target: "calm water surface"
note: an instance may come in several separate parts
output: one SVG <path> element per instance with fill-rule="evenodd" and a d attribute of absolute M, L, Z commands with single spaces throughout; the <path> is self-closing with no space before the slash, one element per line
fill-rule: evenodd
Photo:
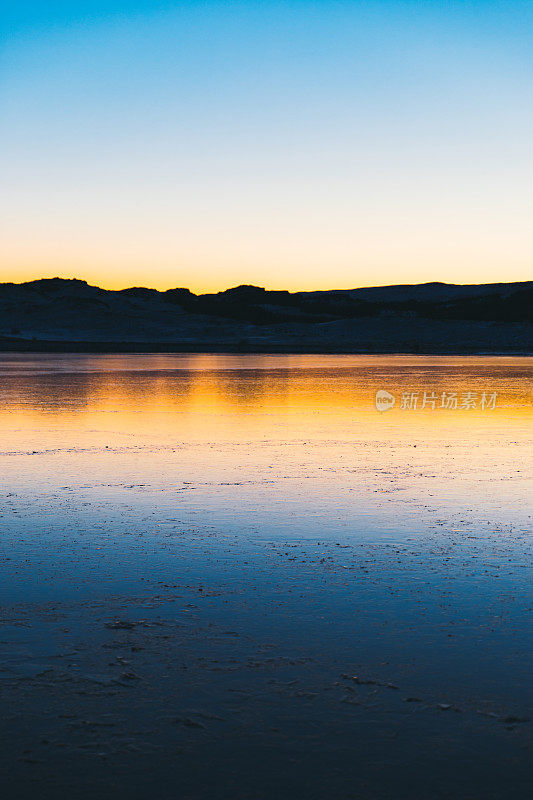
<path fill-rule="evenodd" d="M 0 705 L 3 715 L 1 764 L 9 797 L 58 796 L 229 798 L 529 798 L 531 789 L 532 521 L 533 359 L 481 357 L 218 355 L 0 355 L 1 541 Z M 376 391 L 387 390 L 396 402 L 388 411 L 376 410 Z"/>

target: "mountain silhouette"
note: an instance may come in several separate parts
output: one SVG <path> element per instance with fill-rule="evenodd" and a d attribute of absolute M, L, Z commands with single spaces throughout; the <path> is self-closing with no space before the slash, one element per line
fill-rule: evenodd
<path fill-rule="evenodd" d="M 462 285 L 432 283 L 307 292 L 274 291 L 251 285 L 241 285 L 217 293 L 195 294 L 185 287 L 160 291 L 142 286 L 108 291 L 78 279 L 51 278 L 21 283 L 0 283 L 0 348 L 4 350 L 206 350 L 273 352 L 346 352 L 533 353 L 533 282 Z"/>

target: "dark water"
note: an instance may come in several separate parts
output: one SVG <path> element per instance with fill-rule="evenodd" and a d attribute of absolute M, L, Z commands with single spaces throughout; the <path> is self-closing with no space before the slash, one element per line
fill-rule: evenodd
<path fill-rule="evenodd" d="M 1 611 L 0 644 L 1 771 L 5 797 L 12 798 L 291 798 L 526 798 L 531 796 L 532 696 L 532 358 L 173 355 L 13 356 L 0 358 Z M 394 395 L 394 407 L 380 413 L 374 402 L 378 389 Z"/>

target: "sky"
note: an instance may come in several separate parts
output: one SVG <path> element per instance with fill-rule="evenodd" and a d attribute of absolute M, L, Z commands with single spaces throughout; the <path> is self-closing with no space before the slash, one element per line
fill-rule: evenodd
<path fill-rule="evenodd" d="M 306 0 L 231 2 L 166 2 L 94 0 L 20 0 L 0 10 L 0 281 L 21 281 L 44 277 L 77 277 L 110 289 L 141 285 L 162 289 L 184 285 L 195 291 L 217 291 L 246 282 L 275 289 L 306 290 L 434 281 L 465 283 L 530 280 L 533 273 L 533 1 Z"/>

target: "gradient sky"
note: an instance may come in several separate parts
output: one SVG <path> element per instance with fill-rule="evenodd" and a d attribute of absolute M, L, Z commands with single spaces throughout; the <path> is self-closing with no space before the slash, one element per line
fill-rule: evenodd
<path fill-rule="evenodd" d="M 533 279 L 533 2 L 453 2 L 294 0 L 282 2 L 115 2 L 102 0 L 19 2 L 1 10 L 1 182 L 0 281 L 20 281 L 46 276 L 80 277 L 111 289 L 141 284 L 161 288 L 185 285 L 196 291 L 219 290 L 241 283 L 292 289 L 338 288 L 435 280 L 462 283 Z"/>

